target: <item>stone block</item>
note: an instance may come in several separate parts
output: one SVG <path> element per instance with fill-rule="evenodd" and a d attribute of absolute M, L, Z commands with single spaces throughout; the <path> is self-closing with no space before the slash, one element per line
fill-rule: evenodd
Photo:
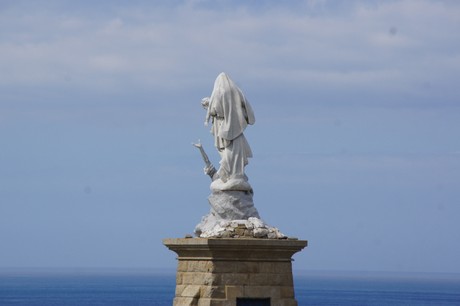
<path fill-rule="evenodd" d="M 215 261 L 217 262 L 213 262 L 213 268 L 211 271 L 214 273 L 230 273 L 235 272 L 237 263 L 236 263 L 232 261 Z"/>
<path fill-rule="evenodd" d="M 182 272 L 181 274 L 180 272 L 181 284 L 185 285 L 189 285 L 194 284 L 194 278 L 196 277 L 195 273 L 191 272 Z"/>
<path fill-rule="evenodd" d="M 236 303 L 228 303 L 230 302 L 225 300 L 207 299 L 200 299 L 198 306 L 236 306 Z"/>
<path fill-rule="evenodd" d="M 173 306 L 198 306 L 198 300 L 197 298 L 183 297 L 177 297 L 174 299 Z"/>
<path fill-rule="evenodd" d="M 216 275 L 211 273 L 195 272 L 182 272 L 181 275 L 181 285 L 211 285 L 214 283 L 214 279 L 218 276 Z"/>
<path fill-rule="evenodd" d="M 181 296 L 183 291 L 187 286 L 188 285 L 180 285 L 176 284 L 175 295 L 177 296 Z"/>
<path fill-rule="evenodd" d="M 263 273 L 259 273 L 257 274 L 249 274 L 249 285 L 252 286 L 269 286 L 273 284 L 273 279 L 272 279 L 274 275 L 272 274 Z"/>
<path fill-rule="evenodd" d="M 180 260 L 178 261 L 177 272 L 186 272 L 188 271 L 188 267 L 189 263 L 188 261 Z"/>
<path fill-rule="evenodd" d="M 217 283 L 224 285 L 238 285 L 242 286 L 249 285 L 250 274 L 244 273 L 223 273 L 219 275 L 219 282 Z"/>
<path fill-rule="evenodd" d="M 267 262 L 261 262 L 259 263 L 260 271 L 258 272 L 263 273 L 274 273 L 275 271 L 275 265 L 277 265 L 281 263 Z"/>
<path fill-rule="evenodd" d="M 273 266 L 273 273 L 288 273 L 292 274 L 292 263 L 290 262 L 278 262 L 277 264 Z"/>
<path fill-rule="evenodd" d="M 176 285 L 180 285 L 183 284 L 183 280 L 182 277 L 183 273 L 181 272 L 177 272 L 176 275 Z"/>
<path fill-rule="evenodd" d="M 279 288 L 268 286 L 247 286 L 245 287 L 244 288 L 244 296 L 248 297 L 257 298 L 280 298 L 280 292 Z"/>
<path fill-rule="evenodd" d="M 201 290 L 200 295 L 202 298 L 207 298 L 224 299 L 226 298 L 225 287 L 223 286 L 201 286 Z"/>
<path fill-rule="evenodd" d="M 242 286 L 231 286 L 227 285 L 226 287 L 225 285 L 226 297 L 229 300 L 236 300 L 237 297 L 243 297 L 244 295 L 244 287 Z"/>
<path fill-rule="evenodd" d="M 272 299 L 271 301 L 271 305 L 282 306 L 298 306 L 298 304 L 296 300 L 294 299 Z"/>
<path fill-rule="evenodd" d="M 189 285 L 185 287 L 181 294 L 182 297 L 188 297 L 199 298 L 200 296 L 201 286 L 199 285 Z"/>
<path fill-rule="evenodd" d="M 274 273 L 271 278 L 272 282 L 271 283 L 272 285 L 281 286 L 293 286 L 293 283 L 292 274 L 282 273 L 284 274 L 282 274 Z"/>
<path fill-rule="evenodd" d="M 240 273 L 259 273 L 261 269 L 260 267 L 261 263 L 257 262 L 238 262 L 235 266 L 233 272 Z"/>
<path fill-rule="evenodd" d="M 206 298 L 201 298 L 198 303 L 198 306 L 210 306 L 214 305 L 212 299 Z"/>
<path fill-rule="evenodd" d="M 280 297 L 283 298 L 294 298 L 294 287 L 292 286 L 280 286 Z"/>
<path fill-rule="evenodd" d="M 249 276 L 249 285 L 254 286 L 291 286 L 293 285 L 292 276 L 291 274 L 283 273 L 284 274 L 272 273 L 250 273 Z"/>
<path fill-rule="evenodd" d="M 187 272 L 211 272 L 213 269 L 213 264 L 211 261 L 197 260 L 199 261 L 191 260 L 187 262 Z"/>
<path fill-rule="evenodd" d="M 215 280 L 219 278 L 218 274 L 208 273 L 203 273 L 201 277 L 201 281 L 198 279 L 196 279 L 196 283 L 200 282 L 200 284 L 205 285 L 213 285 L 217 283 L 219 284 L 219 282 Z"/>

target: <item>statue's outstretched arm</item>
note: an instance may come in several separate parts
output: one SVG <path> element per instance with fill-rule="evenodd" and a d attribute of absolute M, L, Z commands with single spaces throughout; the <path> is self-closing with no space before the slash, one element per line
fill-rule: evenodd
<path fill-rule="evenodd" d="M 205 165 L 204 172 L 212 179 L 214 179 L 214 175 L 215 175 L 217 171 L 210 161 L 206 153 L 203 148 L 201 143 L 199 139 L 198 143 L 192 143 L 192 145 L 199 149 L 206 166 Z"/>

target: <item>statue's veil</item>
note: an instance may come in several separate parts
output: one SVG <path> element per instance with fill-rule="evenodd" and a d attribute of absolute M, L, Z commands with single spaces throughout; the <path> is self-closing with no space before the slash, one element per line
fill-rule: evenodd
<path fill-rule="evenodd" d="M 227 74 L 221 73 L 216 79 L 210 101 L 206 121 L 209 121 L 211 116 L 210 112 L 214 108 L 218 116 L 224 117 L 223 125 L 219 129 L 219 135 L 215 135 L 228 140 L 232 140 L 239 136 L 244 130 L 248 124 L 254 124 L 255 120 L 254 113 L 251 106 L 244 96 L 242 92 L 230 78 Z"/>

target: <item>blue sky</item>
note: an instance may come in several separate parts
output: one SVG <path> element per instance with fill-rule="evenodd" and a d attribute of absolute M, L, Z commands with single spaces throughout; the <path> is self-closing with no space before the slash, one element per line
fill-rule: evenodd
<path fill-rule="evenodd" d="M 310 240 L 308 248 L 295 256 L 294 269 L 423 272 L 460 272 L 460 100 L 460 3 L 456 1 L 167 1 L 2 1 L 0 7 L 0 267 L 82 267 L 175 268 L 175 255 L 162 246 L 161 239 L 189 234 L 208 211 L 209 179 L 203 174 L 201 156 L 190 144 L 200 138 L 214 163 L 219 161 L 208 130 L 203 124 L 205 115 L 199 100 L 211 93 L 215 77 L 224 70 L 243 90 L 255 110 L 256 124 L 248 127 L 245 133 L 255 155 L 246 170 L 255 192 L 255 203 L 263 219 L 289 236 Z"/>

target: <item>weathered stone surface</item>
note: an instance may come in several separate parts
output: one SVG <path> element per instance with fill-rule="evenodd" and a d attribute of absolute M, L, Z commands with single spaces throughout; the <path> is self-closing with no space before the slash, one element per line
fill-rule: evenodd
<path fill-rule="evenodd" d="M 222 286 L 201 286 L 201 291 L 200 296 L 203 298 L 210 298 L 221 299 L 225 299 L 226 295 L 225 292 L 225 288 Z"/>
<path fill-rule="evenodd" d="M 211 207 L 209 214 L 203 217 L 201 221 L 195 228 L 195 236 L 203 238 L 259 238 L 280 239 L 286 237 L 278 229 L 267 224 L 261 220 L 258 212 L 254 205 L 252 192 L 246 191 L 228 190 L 226 191 L 215 191 L 209 196 L 208 200 Z"/>
<path fill-rule="evenodd" d="M 281 306 L 298 306 L 297 302 L 293 299 L 272 299 L 271 302 L 272 305 Z"/>
<path fill-rule="evenodd" d="M 220 223 L 235 220 L 247 220 L 252 217 L 256 218 L 260 218 L 259 214 L 253 203 L 253 196 L 251 192 L 247 191 L 239 191 L 234 190 L 230 191 L 213 191 L 212 194 L 207 198 L 211 207 L 209 214 L 203 217 L 200 223 L 195 227 L 195 234 L 199 237 L 207 238 L 206 237 L 222 236 L 221 229 L 225 227 Z"/>
<path fill-rule="evenodd" d="M 184 285 L 176 284 L 175 295 L 178 296 L 182 296 L 182 294 L 183 290 L 188 286 Z"/>
<path fill-rule="evenodd" d="M 198 306 L 198 300 L 197 298 L 183 297 L 177 297 L 175 298 L 174 299 L 174 306 Z"/>
<path fill-rule="evenodd" d="M 294 298 L 294 290 L 293 286 L 281 286 L 280 289 L 280 297 L 283 298 Z"/>
<path fill-rule="evenodd" d="M 276 287 L 266 286 L 248 286 L 244 288 L 244 294 L 251 297 L 257 298 L 261 298 L 269 296 L 269 297 L 274 298 L 280 298 L 280 288 Z"/>
<path fill-rule="evenodd" d="M 181 296 L 185 297 L 189 297 L 198 298 L 200 297 L 201 284 L 199 285 L 189 285 L 185 287 L 181 294 Z"/>
<path fill-rule="evenodd" d="M 214 215 L 212 209 L 211 213 L 204 217 L 203 218 L 201 223 L 197 225 L 195 232 L 197 236 L 204 238 L 254 238 L 277 239 L 286 239 L 288 238 L 276 228 L 264 223 L 263 221 L 256 217 L 250 217 L 246 220 L 227 220 L 219 219 Z"/>
<path fill-rule="evenodd" d="M 260 218 L 259 214 L 257 210 L 254 206 L 253 199 L 253 195 L 251 192 L 243 191 L 214 191 L 208 198 L 210 204 L 216 216 L 221 219 L 226 220 L 240 220 L 247 219 L 251 217 Z"/>

